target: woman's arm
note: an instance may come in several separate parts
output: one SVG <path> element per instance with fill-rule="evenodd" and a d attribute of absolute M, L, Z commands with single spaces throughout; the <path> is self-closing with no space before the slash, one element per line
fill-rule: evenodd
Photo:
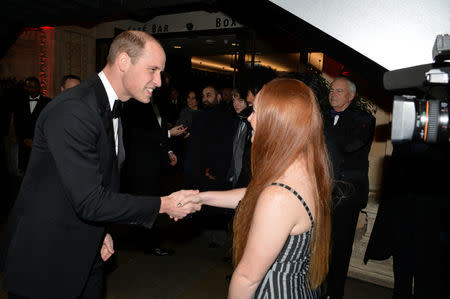
<path fill-rule="evenodd" d="M 182 206 L 189 202 L 198 203 L 211 206 L 225 208 L 235 209 L 239 202 L 244 196 L 247 188 L 240 188 L 238 189 L 234 189 L 226 191 L 211 191 L 201 192 L 197 194 L 187 197 L 180 202 L 180 206 Z"/>
<path fill-rule="evenodd" d="M 228 298 L 233 299 L 252 298 L 262 280 L 282 249 L 291 231 L 295 224 L 295 209 L 291 200 L 285 200 L 289 193 L 281 192 L 273 187 L 269 187 L 263 192 L 258 200 L 251 225 L 246 246 L 242 257 L 234 273 L 230 284 Z"/>

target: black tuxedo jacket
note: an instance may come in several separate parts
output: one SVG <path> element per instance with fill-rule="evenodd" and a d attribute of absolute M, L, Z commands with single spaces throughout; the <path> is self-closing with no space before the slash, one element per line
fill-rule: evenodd
<path fill-rule="evenodd" d="M 124 144 L 126 151 L 126 158 L 125 165 L 123 169 L 122 181 L 126 192 L 141 195 L 160 195 L 160 177 L 162 172 L 169 168 L 169 160 L 168 155 L 169 147 L 168 128 L 166 120 L 162 117 L 160 126 L 151 104 L 143 104 L 133 99 L 127 102 L 124 106 L 123 120 L 124 130 Z"/>
<path fill-rule="evenodd" d="M 160 198 L 138 197 L 119 193 L 119 176 L 118 163 L 115 151 L 112 117 L 106 92 L 99 77 L 96 75 L 85 82 L 58 95 L 44 110 L 37 121 L 31 158 L 14 207 L 8 221 L 1 257 L 1 267 L 4 277 L 4 289 L 9 292 L 26 297 L 35 298 L 75 298 L 80 295 L 85 285 L 94 260 L 98 254 L 105 234 L 103 225 L 110 222 L 136 224 L 151 227 L 159 211 L 160 205 Z"/>
<path fill-rule="evenodd" d="M 362 110 L 353 103 L 340 115 L 337 125 L 333 125 L 334 118 L 329 115 L 324 115 L 324 132 L 328 149 L 333 167 L 334 180 L 347 182 L 353 184 L 355 188 L 354 194 L 347 202 L 357 205 L 363 208 L 367 205 L 369 186 L 368 176 L 369 160 L 368 158 L 375 130 L 375 118 L 369 113 Z"/>
<path fill-rule="evenodd" d="M 34 134 L 35 126 L 38 118 L 40 114 L 45 107 L 51 100 L 50 98 L 41 95 L 34 109 L 31 113 L 30 106 L 29 96 L 24 96 L 18 100 L 16 108 L 14 110 L 14 124 L 16 132 L 18 139 L 22 140 L 28 138 L 33 138 Z"/>
<path fill-rule="evenodd" d="M 223 190 L 228 188 L 227 174 L 230 167 L 233 148 L 233 139 L 236 129 L 236 125 L 232 113 L 227 110 L 226 106 L 223 102 L 211 109 L 203 111 L 194 125 L 191 131 L 190 141 L 188 147 L 185 168 L 185 173 L 187 177 L 189 187 L 197 188 L 202 191 L 211 190 Z M 213 176 L 214 180 L 208 178 L 205 174 L 207 172 Z"/>
<path fill-rule="evenodd" d="M 21 170 L 25 170 L 26 166 L 27 166 L 31 150 L 31 149 L 23 143 L 25 139 L 34 139 L 34 133 L 37 120 L 40 114 L 45 107 L 51 100 L 50 98 L 41 95 L 32 113 L 30 107 L 30 103 L 28 95 L 24 95 L 18 99 L 14 111 L 14 126 L 18 144 L 19 148 L 19 165 L 18 165 Z"/>

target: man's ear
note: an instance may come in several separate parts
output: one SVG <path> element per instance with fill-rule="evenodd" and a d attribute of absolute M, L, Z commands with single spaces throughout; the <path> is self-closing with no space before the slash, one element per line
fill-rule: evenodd
<path fill-rule="evenodd" d="M 127 53 L 125 52 L 121 52 L 123 53 L 120 53 L 117 59 L 118 59 L 118 64 L 119 68 L 121 71 L 125 71 L 129 66 L 131 62 L 131 60 Z"/>
<path fill-rule="evenodd" d="M 219 92 L 217 95 L 218 102 L 220 103 L 222 100 L 222 96 Z"/>

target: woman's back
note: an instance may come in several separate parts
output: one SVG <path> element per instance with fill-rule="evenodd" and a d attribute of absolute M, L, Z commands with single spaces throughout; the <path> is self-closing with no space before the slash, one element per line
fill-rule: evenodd
<path fill-rule="evenodd" d="M 311 227 L 308 231 L 295 235 L 289 235 L 283 247 L 275 261 L 269 269 L 255 293 L 254 298 L 318 298 L 318 293 L 311 289 L 308 275 L 310 263 L 310 249 L 311 235 L 314 221 L 308 206 L 301 196 L 297 192 L 287 185 L 278 183 L 271 184 L 285 188 L 294 194 L 300 201 L 308 214 L 311 223 Z"/>

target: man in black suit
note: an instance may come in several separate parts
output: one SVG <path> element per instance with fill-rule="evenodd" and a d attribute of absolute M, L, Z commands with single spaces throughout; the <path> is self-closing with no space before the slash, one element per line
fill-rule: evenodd
<path fill-rule="evenodd" d="M 152 103 L 147 105 L 135 100 L 131 100 L 126 103 L 123 115 L 124 133 L 124 143 L 127 157 L 122 175 L 122 185 L 125 192 L 138 195 L 142 195 L 161 196 L 161 177 L 170 167 L 176 165 L 177 161 L 177 157 L 169 147 L 169 132 L 167 122 L 160 114 L 157 106 L 152 99 Z M 146 237 L 144 241 L 145 247 L 145 252 L 152 253 L 163 256 L 172 254 L 173 250 L 160 247 L 162 239 L 160 232 L 155 225 L 152 229 L 151 234 L 144 230 Z M 187 129 L 177 126 L 170 131 L 176 134 L 183 132 Z"/>
<path fill-rule="evenodd" d="M 333 199 L 331 215 L 332 225 L 331 237 L 332 241 L 329 271 L 327 279 L 327 298 L 342 298 L 344 294 L 344 287 L 352 251 L 352 247 L 355 231 L 360 210 L 366 206 L 368 199 L 369 186 L 368 175 L 369 162 L 368 157 L 373 138 L 375 126 L 375 118 L 369 113 L 357 106 L 355 101 L 356 85 L 346 78 L 337 78 L 332 82 L 329 97 L 331 108 L 330 113 L 324 116 L 324 131 L 328 149 L 333 167 L 334 179 L 336 183 L 333 193 Z"/>
<path fill-rule="evenodd" d="M 185 166 L 185 176 L 187 188 L 195 188 L 203 191 L 212 190 L 225 190 L 230 187 L 227 178 L 227 174 L 230 167 L 231 161 L 233 142 L 233 138 L 235 131 L 235 123 L 231 112 L 223 101 L 221 95 L 214 86 L 209 85 L 204 88 L 202 92 L 202 102 L 204 109 L 193 126 L 190 134 Z M 229 212 L 219 208 L 213 207 L 205 207 L 197 218 L 201 225 L 207 228 L 211 237 L 210 247 L 217 247 L 224 244 L 226 240 L 226 235 L 225 230 L 232 216 Z"/>
<path fill-rule="evenodd" d="M 40 81 L 35 77 L 29 77 L 25 80 L 24 87 L 25 92 L 24 96 L 18 99 L 16 108 L 14 110 L 14 124 L 19 151 L 18 156 L 18 168 L 23 172 L 25 171 L 28 164 L 34 137 L 34 133 L 37 119 L 44 108 L 50 101 L 51 99 L 42 95 L 40 92 Z"/>
<path fill-rule="evenodd" d="M 228 188 L 227 177 L 227 172 L 230 166 L 231 161 L 233 137 L 235 132 L 235 124 L 232 112 L 227 109 L 226 105 L 222 100 L 221 95 L 214 86 L 206 86 L 202 92 L 202 102 L 204 109 L 198 119 L 191 131 L 187 157 L 187 162 L 185 166 L 185 171 L 188 186 L 200 189 L 204 191 L 209 190 L 224 190 Z"/>
<path fill-rule="evenodd" d="M 143 103 L 149 103 L 153 90 L 161 85 L 160 73 L 165 67 L 165 54 L 160 44 L 151 36 L 141 31 L 125 31 L 117 36 L 111 45 L 105 68 L 99 74 L 60 94 L 42 112 L 36 125 L 36 131 L 31 159 L 7 226 L 0 263 L 3 274 L 3 286 L 11 298 L 100 298 L 102 289 L 102 261 L 107 259 L 114 252 L 110 236 L 105 234 L 104 224 L 109 223 L 126 223 L 151 227 L 158 213 L 165 213 L 176 219 L 182 218 L 191 212 L 198 210 L 199 206 L 190 206 L 185 209 L 177 204 L 180 198 L 195 191 L 180 191 L 166 197 L 135 196 L 119 193 L 119 166 L 124 158 L 121 134 L 120 118 L 115 118 L 117 110 L 111 111 L 116 100 L 126 101 L 132 97 Z"/>

